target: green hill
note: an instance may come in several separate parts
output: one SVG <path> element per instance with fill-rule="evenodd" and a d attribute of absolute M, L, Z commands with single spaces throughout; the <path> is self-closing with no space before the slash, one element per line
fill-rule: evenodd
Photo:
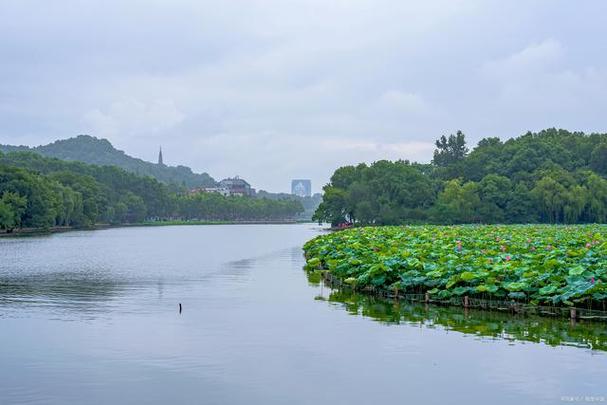
<path fill-rule="evenodd" d="M 189 167 L 160 165 L 129 156 L 124 152 L 117 149 L 106 139 L 100 139 L 87 135 L 80 135 L 73 138 L 59 140 L 49 144 L 35 147 L 4 145 L 0 145 L 0 151 L 5 152 L 28 151 L 35 152 L 47 157 L 57 158 L 62 160 L 77 161 L 97 165 L 108 165 L 117 166 L 127 171 L 140 175 L 149 176 L 168 184 L 184 185 L 189 188 L 196 187 L 215 186 L 215 180 L 206 173 L 194 173 Z"/>

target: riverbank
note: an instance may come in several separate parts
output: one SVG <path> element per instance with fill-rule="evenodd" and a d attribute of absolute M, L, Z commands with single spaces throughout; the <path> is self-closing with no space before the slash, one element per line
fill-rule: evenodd
<path fill-rule="evenodd" d="M 286 220 L 268 221 L 191 221 L 171 220 L 169 221 L 145 221 L 140 223 L 122 224 L 99 224 L 89 227 L 62 227 L 40 228 L 28 228 L 16 229 L 9 233 L 5 232 L 0 232 L 0 237 L 8 237 L 33 236 L 84 230 L 100 230 L 114 228 L 139 227 L 174 226 L 190 226 L 213 225 L 252 225 L 275 224 L 285 224 L 308 223 L 309 221 Z"/>
<path fill-rule="evenodd" d="M 467 306 L 492 307 L 488 302 L 497 302 L 499 306 L 509 309 L 537 307 L 551 307 L 553 313 L 569 313 L 576 317 L 581 314 L 570 309 L 577 308 L 605 312 L 607 300 L 607 269 L 604 265 L 607 260 L 607 225 L 552 226 L 548 225 L 476 226 L 425 226 L 358 228 L 321 236 L 309 241 L 304 247 L 309 271 L 320 271 L 333 283 L 344 284 L 357 291 L 393 295 L 398 298 L 408 295 L 417 296 L 419 301 Z"/>
<path fill-rule="evenodd" d="M 176 220 L 170 220 L 168 221 L 147 221 L 137 224 L 133 224 L 133 226 L 162 226 L 185 225 L 232 225 L 255 224 L 291 224 L 313 222 L 311 221 L 285 220 L 270 220 L 256 221 L 252 220 L 234 221 L 198 221 Z"/>

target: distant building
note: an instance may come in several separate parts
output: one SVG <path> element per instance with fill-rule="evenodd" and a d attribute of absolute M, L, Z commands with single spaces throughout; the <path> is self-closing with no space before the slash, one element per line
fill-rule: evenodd
<path fill-rule="evenodd" d="M 311 180 L 305 179 L 294 179 L 291 183 L 291 194 L 301 197 L 309 197 L 312 195 L 311 188 Z"/>
<path fill-rule="evenodd" d="M 206 193 L 215 193 L 220 194 L 224 196 L 229 196 L 230 192 L 227 188 L 223 187 L 195 187 L 197 188 L 193 188 L 188 191 L 189 194 Z"/>
<path fill-rule="evenodd" d="M 233 178 L 228 178 L 224 179 L 219 182 L 219 187 L 229 190 L 229 195 L 234 196 L 251 196 L 255 194 L 255 190 L 251 188 L 250 184 L 246 181 L 237 176 Z"/>
<path fill-rule="evenodd" d="M 158 165 L 164 165 L 163 160 L 162 149 L 161 146 L 159 150 L 158 161 Z"/>
<path fill-rule="evenodd" d="M 222 180 L 214 187 L 199 187 L 188 190 L 190 194 L 203 193 L 217 193 L 226 196 L 254 196 L 256 192 L 255 189 L 250 187 L 249 183 L 237 176 L 233 178 L 227 178 Z"/>

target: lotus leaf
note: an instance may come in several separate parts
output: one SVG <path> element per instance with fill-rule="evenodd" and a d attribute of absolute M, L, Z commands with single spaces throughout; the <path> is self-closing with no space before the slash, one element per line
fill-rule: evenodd
<path fill-rule="evenodd" d="M 487 298 L 508 298 L 536 303 L 570 305 L 587 302 L 589 306 L 602 307 L 607 299 L 607 225 L 586 225 L 566 226 L 544 225 L 492 225 L 427 226 L 399 226 L 355 228 L 323 235 L 306 243 L 304 247 L 308 270 L 325 269 L 342 280 L 361 288 L 371 285 L 386 289 L 396 286 L 410 292 L 421 293 L 426 291 L 439 299 L 448 299 L 455 295 L 477 295 Z"/>

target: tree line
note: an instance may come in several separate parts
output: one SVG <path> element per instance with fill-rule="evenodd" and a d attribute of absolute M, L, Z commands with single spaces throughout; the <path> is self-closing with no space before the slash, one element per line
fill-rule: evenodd
<path fill-rule="evenodd" d="M 216 194 L 189 194 L 181 189 L 177 193 L 174 186 L 166 185 L 151 177 L 139 176 L 114 166 L 98 166 L 72 161 L 64 161 L 29 152 L 0 153 L 0 229 L 11 231 L 18 228 L 47 228 L 59 226 L 76 227 L 88 227 L 99 223 L 112 224 L 138 223 L 147 219 L 218 220 L 280 220 L 294 217 L 304 209 L 298 201 L 259 199 L 243 197 L 226 197 Z"/>
<path fill-rule="evenodd" d="M 315 213 L 315 220 L 330 222 L 335 225 L 347 222 L 365 225 L 420 223 L 455 224 L 466 223 L 603 223 L 607 221 L 607 134 L 587 134 L 554 129 L 549 129 L 534 133 L 530 132 L 504 142 L 497 138 L 485 138 L 470 152 L 467 146 L 464 134 L 460 131 L 437 140 L 431 164 L 412 163 L 408 161 L 379 161 L 369 165 L 346 166 L 337 169 L 324 189 L 323 201 Z"/>

